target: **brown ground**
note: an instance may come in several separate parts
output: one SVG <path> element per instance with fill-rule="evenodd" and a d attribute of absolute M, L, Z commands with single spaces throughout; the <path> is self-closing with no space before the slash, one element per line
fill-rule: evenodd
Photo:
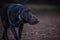
<path fill-rule="evenodd" d="M 45 13 L 46 14 L 41 13 L 43 14 L 36 14 L 40 22 L 38 24 L 34 25 L 25 24 L 23 30 L 22 35 L 22 39 L 20 40 L 60 40 L 60 16 L 58 14 L 54 14 L 50 13 L 52 14 L 48 13 L 49 14 Z M 0 23 L 0 40 L 2 40 L 1 37 L 2 39 L 3 27 L 1 23 L 1 20 Z M 15 39 L 14 38 L 10 29 L 8 31 L 9 39 L 11 40 Z M 16 29 L 17 31 L 17 28 Z"/>

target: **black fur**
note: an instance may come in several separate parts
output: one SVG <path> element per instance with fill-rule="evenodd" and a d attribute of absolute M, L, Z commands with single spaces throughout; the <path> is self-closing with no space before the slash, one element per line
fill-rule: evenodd
<path fill-rule="evenodd" d="M 18 40 L 20 39 L 21 40 L 21 35 L 23 27 L 23 26 L 25 23 L 34 24 L 38 23 L 37 19 L 33 16 L 31 14 L 32 12 L 26 7 L 20 4 L 8 4 L 3 7 L 1 13 L 2 11 L 1 15 L 2 23 L 4 28 L 3 39 L 4 40 L 9 40 L 7 35 L 7 31 L 9 27 L 10 27 L 13 33 L 15 39 Z M 20 29 L 19 30 L 18 37 L 15 29 L 16 26 Z"/>

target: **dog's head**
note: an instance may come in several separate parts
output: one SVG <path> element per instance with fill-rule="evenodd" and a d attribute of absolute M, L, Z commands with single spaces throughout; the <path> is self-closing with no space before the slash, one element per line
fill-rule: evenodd
<path fill-rule="evenodd" d="M 38 23 L 38 19 L 36 18 L 37 17 L 32 14 L 33 13 L 30 9 L 26 8 L 24 8 L 22 12 L 20 14 L 24 22 L 28 23 L 32 25 L 37 24 Z"/>

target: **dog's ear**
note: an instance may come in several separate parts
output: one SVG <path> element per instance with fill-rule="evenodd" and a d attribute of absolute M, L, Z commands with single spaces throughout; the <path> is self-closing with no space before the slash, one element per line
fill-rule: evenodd
<path fill-rule="evenodd" d="M 36 12 L 35 11 L 31 9 L 32 14 L 36 14 Z"/>
<path fill-rule="evenodd" d="M 36 12 L 31 8 L 27 8 L 33 13 L 31 14 L 36 14 Z"/>

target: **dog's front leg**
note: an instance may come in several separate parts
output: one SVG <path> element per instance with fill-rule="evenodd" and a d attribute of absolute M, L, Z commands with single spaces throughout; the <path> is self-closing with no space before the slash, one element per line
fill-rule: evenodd
<path fill-rule="evenodd" d="M 17 34 L 14 26 L 11 26 L 11 30 L 13 34 L 15 39 L 18 40 Z"/>
<path fill-rule="evenodd" d="M 23 28 L 23 24 L 22 23 L 19 27 L 19 29 L 18 36 L 19 40 L 21 40 L 21 37 Z"/>

